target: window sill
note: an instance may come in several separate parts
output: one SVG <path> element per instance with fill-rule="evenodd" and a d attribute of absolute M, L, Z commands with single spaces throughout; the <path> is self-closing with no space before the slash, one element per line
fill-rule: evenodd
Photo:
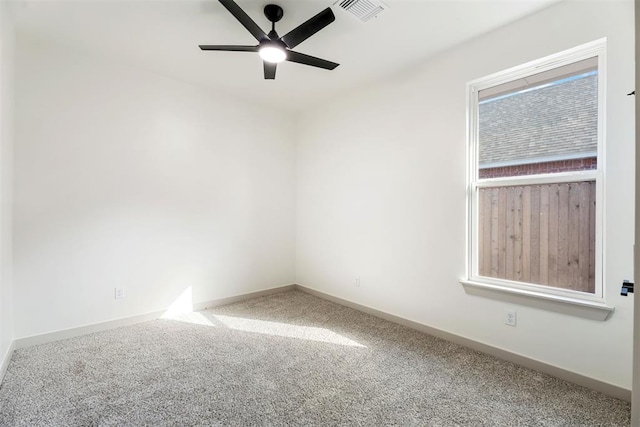
<path fill-rule="evenodd" d="M 605 321 L 614 310 L 614 308 L 603 303 L 561 296 L 547 294 L 533 291 L 510 288 L 467 280 L 460 280 L 467 294 L 502 300 L 508 302 L 532 306 L 538 308 L 549 310 L 594 320 Z"/>

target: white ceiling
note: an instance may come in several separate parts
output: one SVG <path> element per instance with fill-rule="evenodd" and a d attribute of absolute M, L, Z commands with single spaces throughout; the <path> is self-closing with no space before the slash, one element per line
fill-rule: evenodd
<path fill-rule="evenodd" d="M 54 43 L 192 83 L 247 100 L 295 111 L 393 75 L 437 53 L 543 8 L 559 0 L 428 0 L 424 1 L 384 0 L 389 8 L 375 19 L 363 24 L 333 4 L 333 0 L 272 0 L 284 8 L 284 17 L 275 27 L 282 36 L 326 7 L 332 6 L 337 20 L 293 50 L 341 63 L 335 71 L 328 71 L 292 63 L 279 64 L 275 81 L 264 81 L 262 71 L 262 64 L 257 54 L 241 52 L 202 52 L 197 44 L 258 44 L 248 31 L 216 0 L 122 0 L 100 1 L 20 0 L 15 2 L 15 20 L 19 38 L 28 38 Z M 235 0 L 266 32 L 270 26 L 262 11 L 269 0 Z"/>

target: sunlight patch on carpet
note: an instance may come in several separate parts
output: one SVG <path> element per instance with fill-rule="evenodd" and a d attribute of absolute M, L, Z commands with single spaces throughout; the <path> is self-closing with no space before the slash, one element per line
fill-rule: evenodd
<path fill-rule="evenodd" d="M 315 327 L 304 326 L 261 320 L 219 315 L 214 315 L 213 317 L 229 328 L 242 331 L 292 338 L 323 342 L 341 345 L 366 348 L 366 346 L 347 338 L 328 329 Z"/>
<path fill-rule="evenodd" d="M 167 320 L 172 320 L 187 323 L 215 327 L 221 325 L 216 325 L 212 319 L 199 312 L 187 312 L 185 313 L 180 313 L 170 314 L 166 313 L 160 318 Z"/>

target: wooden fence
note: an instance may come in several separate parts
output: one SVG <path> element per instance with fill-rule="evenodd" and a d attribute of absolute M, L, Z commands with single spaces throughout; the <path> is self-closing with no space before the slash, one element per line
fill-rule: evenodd
<path fill-rule="evenodd" d="M 479 275 L 545 285 L 591 293 L 595 293 L 595 181 L 584 182 L 488 188 L 480 188 L 478 196 L 478 251 Z"/>

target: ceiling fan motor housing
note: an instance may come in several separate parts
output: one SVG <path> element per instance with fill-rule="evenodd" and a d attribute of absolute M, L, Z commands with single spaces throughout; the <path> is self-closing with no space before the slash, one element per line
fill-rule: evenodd
<path fill-rule="evenodd" d="M 283 16 L 283 10 L 280 6 L 273 4 L 267 4 L 264 9 L 264 13 L 268 20 L 271 22 L 275 23 L 281 20 Z"/>

